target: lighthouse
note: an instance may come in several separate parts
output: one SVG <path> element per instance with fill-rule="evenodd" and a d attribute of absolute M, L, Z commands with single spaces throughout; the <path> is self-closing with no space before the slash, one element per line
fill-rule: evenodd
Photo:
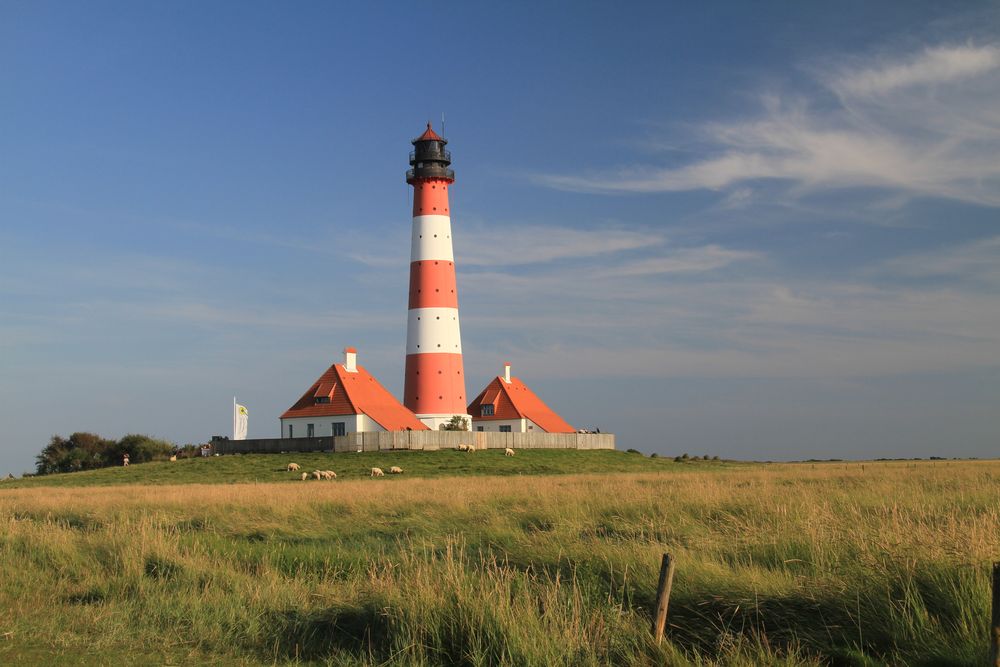
<path fill-rule="evenodd" d="M 448 191 L 455 179 L 446 140 L 435 132 L 429 122 L 424 133 L 412 141 L 414 148 L 410 153 L 406 180 L 414 189 L 404 392 L 403 404 L 430 428 L 436 430 L 457 416 L 463 417 L 471 428 L 471 419 L 466 410 L 466 397 Z"/>

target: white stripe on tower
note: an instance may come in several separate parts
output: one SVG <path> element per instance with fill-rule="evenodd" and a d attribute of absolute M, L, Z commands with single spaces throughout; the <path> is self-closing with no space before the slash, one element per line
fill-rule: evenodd
<path fill-rule="evenodd" d="M 407 340 L 407 354 L 433 353 L 445 353 L 461 354 L 461 348 L 460 331 L 457 308 L 436 307 L 434 308 L 411 308 L 408 313 Z"/>
<path fill-rule="evenodd" d="M 447 141 L 436 134 L 429 125 L 426 132 L 413 141 L 415 148 L 410 158 L 411 169 L 407 174 L 407 182 L 414 187 L 413 220 L 411 245 L 410 283 L 405 380 L 403 403 L 430 427 L 436 429 L 457 414 L 468 418 L 465 389 L 454 260 L 448 196 L 448 188 L 454 181 L 454 173 L 450 168 L 450 154 L 444 147 Z"/>
<path fill-rule="evenodd" d="M 421 216 L 414 216 L 411 244 L 411 262 L 422 260 L 437 260 L 454 261 L 451 234 L 450 216 L 444 215 L 425 215 Z"/>

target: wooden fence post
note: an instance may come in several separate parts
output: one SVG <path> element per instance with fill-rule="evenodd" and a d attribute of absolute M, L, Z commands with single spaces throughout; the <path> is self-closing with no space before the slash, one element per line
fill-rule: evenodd
<path fill-rule="evenodd" d="M 675 564 L 671 554 L 665 553 L 662 558 L 657 594 L 655 612 L 652 630 L 655 640 L 660 644 L 664 632 Z M 996 594 L 993 599 L 996 601 Z M 996 616 L 996 610 L 993 615 Z"/>
<path fill-rule="evenodd" d="M 990 633 L 991 637 L 991 645 L 990 664 L 994 667 L 1000 667 L 1000 562 L 994 562 L 992 573 L 992 613 Z"/>

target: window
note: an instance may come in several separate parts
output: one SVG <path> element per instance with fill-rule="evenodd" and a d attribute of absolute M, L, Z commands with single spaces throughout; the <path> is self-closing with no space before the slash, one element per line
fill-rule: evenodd
<path fill-rule="evenodd" d="M 512 430 L 511 425 L 500 425 L 499 427 L 499 431 L 502 432 L 511 432 Z"/>
<path fill-rule="evenodd" d="M 305 436 L 310 438 L 315 437 L 315 431 L 314 424 L 310 423 L 308 424 L 307 425 L 307 436 Z"/>
<path fill-rule="evenodd" d="M 293 425 L 289 423 L 288 432 L 288 437 L 290 438 L 294 438 L 293 431 Z"/>
<path fill-rule="evenodd" d="M 330 397 L 328 396 L 321 396 L 315 398 L 315 403 L 318 404 L 329 404 L 330 402 Z"/>
<path fill-rule="evenodd" d="M 477 426 L 477 431 L 482 432 L 484 431 L 484 427 L 482 426 Z"/>
<path fill-rule="evenodd" d="M 332 422 L 332 432 L 333 436 L 342 436 L 346 434 L 345 422 Z"/>
<path fill-rule="evenodd" d="M 490 404 L 483 404 L 481 407 L 481 416 L 490 416 L 494 415 L 494 405 Z"/>

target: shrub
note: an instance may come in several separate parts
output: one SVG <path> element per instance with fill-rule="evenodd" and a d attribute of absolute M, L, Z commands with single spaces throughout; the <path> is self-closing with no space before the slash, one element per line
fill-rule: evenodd
<path fill-rule="evenodd" d="M 460 415 L 455 415 L 446 423 L 441 425 L 439 430 L 452 431 L 469 431 L 468 420 Z"/>
<path fill-rule="evenodd" d="M 179 447 L 178 446 L 176 453 L 179 458 L 192 458 L 200 456 L 200 445 L 188 443 Z"/>
<path fill-rule="evenodd" d="M 57 435 L 53 435 L 49 443 L 36 458 L 36 472 L 40 475 L 70 472 L 104 467 L 106 450 L 115 445 L 114 441 L 104 439 L 94 433 L 80 432 L 75 432 L 67 440 Z"/>
<path fill-rule="evenodd" d="M 137 463 L 168 458 L 175 450 L 173 443 L 139 434 L 128 434 L 118 441 L 106 439 L 92 433 L 77 432 L 66 438 L 57 435 L 53 435 L 49 443 L 36 458 L 36 471 L 38 475 L 73 472 L 120 465 L 125 454 L 129 456 L 130 462 Z"/>
<path fill-rule="evenodd" d="M 174 444 L 165 440 L 157 439 L 141 434 L 129 434 L 120 439 L 115 448 L 115 452 L 109 465 L 116 465 L 120 463 L 124 455 L 128 454 L 131 463 L 139 463 L 169 458 L 175 450 Z"/>
<path fill-rule="evenodd" d="M 638 450 L 633 448 L 630 448 L 625 451 L 628 453 L 636 454 L 640 454 L 642 453 Z"/>

